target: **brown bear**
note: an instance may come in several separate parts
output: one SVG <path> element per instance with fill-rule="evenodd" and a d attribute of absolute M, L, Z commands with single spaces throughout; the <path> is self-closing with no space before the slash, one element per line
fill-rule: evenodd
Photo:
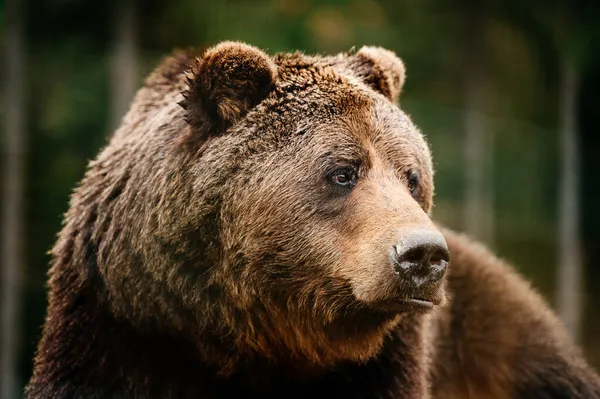
<path fill-rule="evenodd" d="M 177 52 L 154 71 L 138 93 L 120 128 L 90 167 L 72 197 L 65 224 L 52 251 L 48 313 L 26 396 L 30 398 L 163 398 L 257 397 L 264 398 L 600 398 L 600 381 L 568 338 L 548 306 L 514 271 L 477 243 L 436 225 L 430 218 L 433 194 L 433 172 L 429 149 L 423 136 L 397 104 L 405 76 L 403 63 L 391 52 L 374 46 L 334 56 L 310 56 L 301 53 L 270 55 L 243 43 L 224 42 L 200 54 L 193 51 Z"/>

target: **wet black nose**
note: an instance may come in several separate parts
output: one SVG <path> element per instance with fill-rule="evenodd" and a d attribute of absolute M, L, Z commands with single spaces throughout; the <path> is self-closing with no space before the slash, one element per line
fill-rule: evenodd
<path fill-rule="evenodd" d="M 428 230 L 416 230 L 402 237 L 399 243 L 393 246 L 392 255 L 392 263 L 397 274 L 402 278 L 411 281 L 417 286 L 433 283 L 441 280 L 445 273 L 450 256 L 447 245 L 444 238 L 439 232 Z"/>

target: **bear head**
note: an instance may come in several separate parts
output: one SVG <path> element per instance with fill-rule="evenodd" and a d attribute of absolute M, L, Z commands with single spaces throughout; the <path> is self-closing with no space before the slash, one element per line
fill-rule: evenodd
<path fill-rule="evenodd" d="M 403 320 L 422 314 L 445 299 L 443 278 L 449 255 L 443 238 L 430 218 L 433 194 L 433 167 L 426 139 L 397 104 L 406 73 L 402 61 L 392 52 L 374 46 L 334 56 L 311 56 L 299 53 L 270 55 L 243 43 L 225 42 L 202 53 L 180 52 L 167 59 L 146 81 L 121 125 L 99 157 L 93 161 L 73 197 L 64 228 L 54 249 L 53 285 L 61 278 L 60 268 L 76 268 L 80 284 L 93 285 L 98 296 L 114 315 L 141 329 L 158 330 L 193 341 L 205 361 L 219 366 L 223 373 L 232 372 L 240 364 L 256 357 L 270 361 L 328 365 L 347 360 L 365 360 L 377 353 L 389 332 Z"/>

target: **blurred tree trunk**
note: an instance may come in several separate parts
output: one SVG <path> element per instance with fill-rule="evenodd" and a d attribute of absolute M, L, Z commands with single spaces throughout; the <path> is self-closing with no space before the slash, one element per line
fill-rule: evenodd
<path fill-rule="evenodd" d="M 2 157 L 4 173 L 3 185 L 2 240 L 2 320 L 1 335 L 2 339 L 1 366 L 1 398 L 20 398 L 20 384 L 17 380 L 18 358 L 20 345 L 22 292 L 21 284 L 24 266 L 22 256 L 23 242 L 23 214 L 25 163 L 24 91 L 23 84 L 24 62 L 23 13 L 21 0 L 8 0 L 6 6 L 5 55 L 5 96 L 4 100 L 5 118 L 5 140 L 4 153 Z"/>
<path fill-rule="evenodd" d="M 582 308 L 581 292 L 582 288 L 582 266 L 581 253 L 579 197 L 580 186 L 579 181 L 580 172 L 579 168 L 580 160 L 579 137 L 577 129 L 577 121 L 578 74 L 575 64 L 568 57 L 564 57 L 562 84 L 560 97 L 562 101 L 560 113 L 561 117 L 561 178 L 559 184 L 559 259 L 557 302 L 559 314 L 572 338 L 577 341 L 580 336 Z"/>
<path fill-rule="evenodd" d="M 493 240 L 493 193 L 492 186 L 493 137 L 485 118 L 485 107 L 488 99 L 487 84 L 484 61 L 484 47 L 485 11 L 483 3 L 469 5 L 466 33 L 465 80 L 465 190 L 464 217 L 464 227 L 466 232 L 490 245 Z"/>
<path fill-rule="evenodd" d="M 136 91 L 138 82 L 137 76 L 138 72 L 138 56 L 137 52 L 138 46 L 138 25 L 137 4 L 136 0 L 123 0 L 116 3 L 115 16 L 114 51 L 111 69 L 111 94 L 112 92 L 111 128 L 114 129 L 119 126 L 122 118 L 128 110 L 131 101 Z"/>

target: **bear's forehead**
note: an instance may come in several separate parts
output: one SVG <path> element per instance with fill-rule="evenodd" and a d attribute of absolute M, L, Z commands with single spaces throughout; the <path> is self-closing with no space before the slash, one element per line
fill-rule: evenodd
<path fill-rule="evenodd" d="M 358 79 L 348 74 L 344 74 L 343 69 L 335 67 L 335 57 L 328 57 L 308 56 L 301 54 L 279 54 L 273 58 L 278 67 L 278 78 L 276 84 L 276 90 L 281 95 L 291 94 L 300 95 L 304 93 L 309 94 L 317 90 L 335 97 L 344 96 L 350 99 L 368 102 L 369 97 L 362 89 L 364 89 Z"/>
<path fill-rule="evenodd" d="M 278 66 L 278 77 L 273 92 L 263 103 L 261 111 L 270 110 L 271 116 L 280 121 L 284 121 L 286 130 L 291 133 L 303 131 L 312 126 L 319 125 L 333 135 L 351 135 L 350 139 L 364 139 L 379 140 L 408 138 L 421 135 L 406 113 L 395 104 L 366 85 L 353 75 L 344 73 L 343 69 L 335 67 L 335 58 L 308 56 L 301 54 L 278 54 L 273 58 Z M 274 120 L 261 113 L 262 122 L 270 123 Z"/>

